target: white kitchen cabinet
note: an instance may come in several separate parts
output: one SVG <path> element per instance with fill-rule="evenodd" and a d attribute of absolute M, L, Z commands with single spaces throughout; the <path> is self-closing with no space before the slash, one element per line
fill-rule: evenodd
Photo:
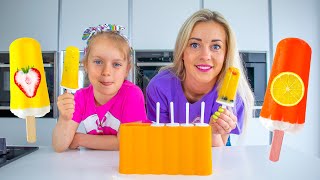
<path fill-rule="evenodd" d="M 176 38 L 178 34 L 179 30 L 183 23 L 189 16 L 195 12 L 200 9 L 200 1 L 194 0 L 178 0 L 174 1 L 170 0 L 153 1 L 145 0 L 134 0 L 133 3 L 132 31 L 132 43 L 134 49 L 173 49 L 174 47 Z"/>
<path fill-rule="evenodd" d="M 124 34 L 128 35 L 128 0 L 119 0 L 115 1 L 101 0 L 93 0 L 89 1 L 85 0 L 62 0 L 61 3 L 61 12 L 60 35 L 60 46 L 59 50 L 65 50 L 67 46 L 71 45 L 76 46 L 81 49 L 83 49 L 85 45 L 85 41 L 82 41 L 82 37 L 83 33 L 86 28 L 96 26 L 100 24 L 115 24 L 125 26 Z"/>
<path fill-rule="evenodd" d="M 30 0 L 26 1 L 16 0 L 1 0 L 0 11 L 0 25 L 1 23 L 0 34 L 1 39 L 0 46 L 0 51 L 9 51 L 9 46 L 11 42 L 18 38 L 23 37 L 30 37 L 35 39 L 39 41 L 41 45 L 42 51 L 56 51 L 58 46 L 58 0 Z"/>
<path fill-rule="evenodd" d="M 269 34 L 268 11 L 268 0 L 258 0 L 260 1 L 252 0 L 243 0 L 239 1 L 229 0 L 204 0 L 204 8 L 206 8 L 220 12 L 227 20 L 231 25 L 236 35 L 239 50 L 246 51 L 269 51 Z"/>

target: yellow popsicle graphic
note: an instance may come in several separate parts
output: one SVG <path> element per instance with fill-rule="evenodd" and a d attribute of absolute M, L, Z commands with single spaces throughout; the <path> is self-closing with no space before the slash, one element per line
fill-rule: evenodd
<path fill-rule="evenodd" d="M 23 38 L 19 38 L 12 42 L 9 49 L 10 53 L 10 109 L 13 114 L 20 118 L 26 119 L 27 129 L 27 142 L 35 142 L 36 138 L 35 117 L 41 117 L 50 112 L 50 104 L 46 80 L 43 63 L 41 48 L 39 43 L 34 39 L 25 37 Z"/>
<path fill-rule="evenodd" d="M 78 79 L 79 65 L 80 53 L 78 48 L 73 46 L 68 46 L 66 49 L 66 54 L 64 59 L 64 63 L 62 77 L 61 86 L 66 89 L 69 90 L 77 90 L 78 88 Z"/>
<path fill-rule="evenodd" d="M 240 76 L 240 73 L 239 69 L 234 67 L 230 67 L 227 71 L 226 75 L 225 76 L 220 90 L 218 94 L 218 97 L 217 102 L 225 106 L 229 106 L 233 107 L 236 95 L 238 84 Z"/>

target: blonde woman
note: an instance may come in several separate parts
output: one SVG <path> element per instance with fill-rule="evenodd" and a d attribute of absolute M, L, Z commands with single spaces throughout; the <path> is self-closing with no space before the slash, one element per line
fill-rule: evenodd
<path fill-rule="evenodd" d="M 205 111 L 204 122 L 210 124 L 212 128 L 212 146 L 225 146 L 230 134 L 240 134 L 247 120 L 252 117 L 252 111 L 254 99 L 253 94 L 250 88 L 236 45 L 236 38 L 230 26 L 223 16 L 217 12 L 211 11 L 207 9 L 202 9 L 195 13 L 185 21 L 181 28 L 176 41 L 173 65 L 164 68 L 151 80 L 147 88 L 147 113 L 148 119 L 154 121 L 156 114 L 156 102 L 160 102 L 161 106 L 160 111 L 160 121 L 165 123 L 170 122 L 170 102 L 174 102 L 174 120 L 178 123 L 185 123 L 185 106 L 186 102 L 190 102 L 190 122 L 198 122 L 200 119 L 201 102 L 205 101 Z M 227 70 L 231 66 L 239 68 L 241 73 L 237 95 L 234 108 L 227 109 L 223 108 L 216 101 L 221 84 Z"/>

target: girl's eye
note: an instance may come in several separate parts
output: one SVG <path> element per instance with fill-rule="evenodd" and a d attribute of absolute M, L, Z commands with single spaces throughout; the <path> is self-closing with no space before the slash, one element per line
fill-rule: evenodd
<path fill-rule="evenodd" d="M 102 61 L 98 59 L 93 61 L 95 62 L 94 63 L 98 65 L 101 65 L 102 63 Z"/>
<path fill-rule="evenodd" d="M 221 49 L 221 46 L 216 44 L 217 45 L 213 45 L 212 47 L 214 50 L 218 50 Z"/>
<path fill-rule="evenodd" d="M 119 63 L 118 63 L 114 63 L 113 66 L 115 67 L 119 67 L 123 65 Z"/>
<path fill-rule="evenodd" d="M 191 48 L 198 48 L 199 46 L 199 44 L 197 43 L 192 43 L 190 44 Z"/>

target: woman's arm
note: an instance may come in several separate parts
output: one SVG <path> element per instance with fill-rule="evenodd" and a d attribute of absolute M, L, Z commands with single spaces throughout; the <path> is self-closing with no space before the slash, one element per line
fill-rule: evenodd
<path fill-rule="evenodd" d="M 230 134 L 216 134 L 212 133 L 212 146 L 214 147 L 218 147 L 225 146 L 227 142 L 229 135 Z"/>
<path fill-rule="evenodd" d="M 230 111 L 226 109 L 223 109 L 219 108 L 219 111 L 212 115 L 209 123 L 212 128 L 212 146 L 225 146 L 227 142 L 229 135 L 229 134 L 232 130 L 236 128 L 237 124 L 237 117 Z"/>

